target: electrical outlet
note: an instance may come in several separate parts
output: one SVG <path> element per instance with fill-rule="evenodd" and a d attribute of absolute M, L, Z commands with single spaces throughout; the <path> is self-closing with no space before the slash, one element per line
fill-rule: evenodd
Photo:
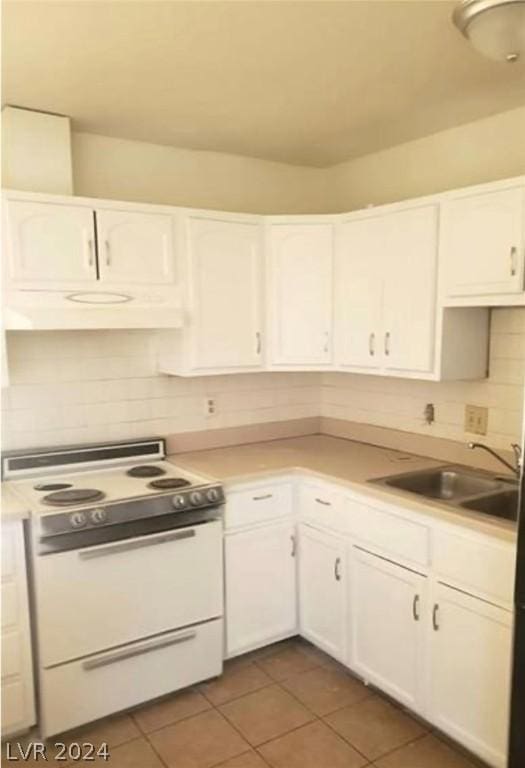
<path fill-rule="evenodd" d="M 488 426 L 488 409 L 489 408 L 467 404 L 465 408 L 465 431 L 473 434 L 486 435 Z"/>
<path fill-rule="evenodd" d="M 205 415 L 208 417 L 213 417 L 216 413 L 216 402 L 214 398 L 210 397 L 211 398 L 206 398 L 205 403 Z"/>

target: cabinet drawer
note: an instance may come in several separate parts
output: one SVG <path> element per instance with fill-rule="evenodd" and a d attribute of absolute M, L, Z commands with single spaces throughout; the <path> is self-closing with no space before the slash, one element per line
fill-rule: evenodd
<path fill-rule="evenodd" d="M 341 492 L 336 488 L 324 483 L 308 483 L 302 485 L 300 491 L 300 514 L 301 520 L 322 528 L 328 528 L 337 532 L 346 533 L 346 528 L 343 510 L 343 498 Z"/>
<path fill-rule="evenodd" d="M 1 602 L 2 606 L 1 615 L 1 628 L 10 627 L 16 625 L 19 619 L 17 587 L 16 582 L 10 582 L 1 585 Z"/>
<path fill-rule="evenodd" d="M 382 553 L 414 563 L 421 565 L 428 565 L 430 560 L 429 551 L 429 530 L 424 526 L 382 510 L 377 509 L 355 499 L 347 498 L 345 502 L 345 520 L 350 534 L 358 540 L 378 549 Z"/>
<path fill-rule="evenodd" d="M 437 530 L 433 536 L 433 569 L 437 577 L 459 588 L 505 605 L 511 605 L 513 598 L 515 567 L 515 547 L 504 543 Z"/>
<path fill-rule="evenodd" d="M 42 736 L 47 737 L 218 675 L 222 672 L 223 641 L 223 623 L 221 619 L 155 637 L 43 671 L 41 676 L 42 724 Z"/>
<path fill-rule="evenodd" d="M 245 489 L 227 492 L 227 499 L 225 511 L 225 529 L 248 526 L 290 516 L 293 512 L 293 490 L 291 482 L 278 484 L 260 485 Z"/>
<path fill-rule="evenodd" d="M 19 680 L 6 683 L 2 683 L 1 690 L 2 726 L 2 735 L 4 736 L 22 729 L 28 725 L 27 719 L 25 695 L 25 687 L 23 681 Z"/>
<path fill-rule="evenodd" d="M 21 662 L 22 640 L 19 632 L 15 630 L 12 632 L 2 633 L 1 642 L 1 660 L 2 664 L 1 675 L 2 679 L 21 674 L 22 665 Z"/>

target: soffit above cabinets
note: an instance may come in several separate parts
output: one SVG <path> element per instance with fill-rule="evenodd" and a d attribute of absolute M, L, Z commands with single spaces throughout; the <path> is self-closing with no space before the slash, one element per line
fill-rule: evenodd
<path fill-rule="evenodd" d="M 71 115 L 75 130 L 192 149 L 223 152 L 321 168 L 523 105 L 523 65 L 502 66 L 486 59 L 467 46 L 450 21 L 454 2 L 321 2 L 58 2 L 53 0 L 14 2 L 3 2 L 3 98 L 6 103 Z"/>

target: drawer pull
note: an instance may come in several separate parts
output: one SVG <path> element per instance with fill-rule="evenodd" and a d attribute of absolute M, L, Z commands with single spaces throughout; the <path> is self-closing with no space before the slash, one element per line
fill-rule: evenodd
<path fill-rule="evenodd" d="M 438 614 L 439 609 L 439 605 L 438 604 L 434 604 L 432 616 L 432 620 L 433 626 L 434 631 L 439 631 Z"/>
<path fill-rule="evenodd" d="M 273 494 L 271 493 L 262 495 L 258 496 L 254 496 L 253 498 L 253 501 L 267 500 L 273 497 Z"/>
<path fill-rule="evenodd" d="M 295 535 L 291 535 L 290 537 L 292 545 L 291 552 L 291 557 L 295 557 L 296 555 L 297 544 Z"/>
<path fill-rule="evenodd" d="M 168 638 L 162 638 L 133 647 L 114 652 L 98 658 L 86 660 L 82 664 L 83 669 L 88 671 L 105 666 L 140 655 L 194 639 L 197 635 L 197 631 L 190 631 Z"/>
<path fill-rule="evenodd" d="M 517 273 L 517 249 L 514 245 L 510 250 L 510 272 L 511 276 L 515 276 Z"/>
<path fill-rule="evenodd" d="M 334 574 L 336 581 L 340 581 L 341 579 L 340 567 L 341 563 L 341 558 L 337 557 L 334 563 Z"/>
<path fill-rule="evenodd" d="M 373 331 L 369 336 L 369 355 L 374 357 L 375 353 L 375 334 Z"/>
<path fill-rule="evenodd" d="M 419 609 L 420 595 L 416 594 L 413 599 L 412 609 L 413 617 L 415 621 L 419 621 L 420 619 Z"/>
<path fill-rule="evenodd" d="M 315 498 L 316 503 L 320 504 L 324 506 L 331 506 L 331 502 L 319 498 Z"/>
<path fill-rule="evenodd" d="M 385 333 L 384 348 L 384 352 L 385 356 L 389 356 L 390 354 L 390 341 L 391 335 L 389 331 Z"/>
<path fill-rule="evenodd" d="M 155 537 L 147 537 L 143 539 L 129 542 L 130 541 L 95 549 L 87 549 L 78 551 L 79 557 L 84 560 L 97 558 L 148 547 L 151 546 L 194 537 L 196 534 L 194 529 L 187 529 L 173 533 L 165 534 Z"/>

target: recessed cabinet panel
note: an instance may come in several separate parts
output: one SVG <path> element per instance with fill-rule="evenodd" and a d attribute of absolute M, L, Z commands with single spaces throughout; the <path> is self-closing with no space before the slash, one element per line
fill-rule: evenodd
<path fill-rule="evenodd" d="M 370 217 L 341 224 L 337 229 L 336 240 L 336 249 L 335 282 L 337 302 L 336 311 L 336 327 L 337 361 L 340 365 L 376 369 L 382 366 L 382 351 L 383 335 L 382 316 L 383 282 L 382 268 L 385 245 L 385 231 L 384 220 L 378 217 Z"/>
<path fill-rule="evenodd" d="M 330 535 L 304 525 L 299 525 L 299 610 L 301 633 L 314 644 L 339 660 L 345 660 L 346 642 L 346 586 L 347 582 L 345 548 L 344 541 L 335 536 Z"/>
<path fill-rule="evenodd" d="M 230 369 L 234 370 L 251 369 L 261 366 L 263 357 L 262 313 L 261 306 L 262 282 L 262 257 L 260 243 L 260 228 L 258 223 L 218 220 L 196 217 L 188 221 L 189 274 L 191 339 L 191 353 L 193 369 Z"/>
<path fill-rule="evenodd" d="M 10 279 L 15 282 L 37 282 L 47 287 L 50 283 L 92 282 L 96 280 L 96 249 L 93 212 L 89 208 L 53 204 L 18 201 L 8 201 L 8 215 L 9 253 L 8 270 Z"/>
<path fill-rule="evenodd" d="M 433 624 L 431 643 L 431 718 L 436 725 L 493 765 L 503 768 L 506 764 L 507 734 L 509 711 L 512 632 L 512 614 L 495 606 L 459 591 L 438 584 L 434 593 Z"/>
<path fill-rule="evenodd" d="M 420 705 L 423 680 L 422 666 L 426 601 L 426 578 L 418 573 L 353 547 L 350 581 L 350 605 L 352 632 L 351 659 L 356 670 L 364 679 L 373 683 L 404 704 L 417 711 Z"/>
<path fill-rule="evenodd" d="M 397 212 L 386 217 L 386 233 L 384 253 L 384 289 L 383 293 L 384 325 L 381 343 L 386 368 L 400 371 L 427 372 L 433 369 L 436 313 L 436 283 L 438 210 L 436 205 Z"/>
<path fill-rule="evenodd" d="M 297 623 L 296 600 L 296 550 L 295 527 L 292 523 L 282 523 L 225 536 L 225 571 L 227 655 L 231 656 L 280 639 L 295 632 Z"/>
<path fill-rule="evenodd" d="M 272 363 L 281 366 L 327 365 L 332 361 L 332 305 L 333 225 L 313 223 L 292 224 L 272 224 L 269 232 L 270 250 L 270 321 L 272 332 Z"/>
<path fill-rule="evenodd" d="M 125 284 L 164 284 L 173 280 L 174 267 L 173 260 L 173 218 L 166 214 L 144 213 L 125 211 L 104 210 L 96 211 L 100 278 L 105 282 Z"/>
<path fill-rule="evenodd" d="M 498 294 L 515 294 L 523 291 L 524 275 L 524 239 L 525 193 L 520 187 L 460 197 L 444 201 L 441 208 L 440 249 L 445 275 L 445 295 L 451 297 Z"/>

